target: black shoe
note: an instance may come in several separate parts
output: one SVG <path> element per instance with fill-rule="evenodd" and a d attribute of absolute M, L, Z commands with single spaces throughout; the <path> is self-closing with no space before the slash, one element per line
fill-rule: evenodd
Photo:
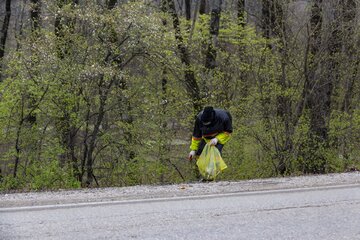
<path fill-rule="evenodd" d="M 215 180 L 213 179 L 208 179 L 200 178 L 198 182 L 201 183 L 201 182 L 205 183 L 206 182 L 211 182 Z"/>

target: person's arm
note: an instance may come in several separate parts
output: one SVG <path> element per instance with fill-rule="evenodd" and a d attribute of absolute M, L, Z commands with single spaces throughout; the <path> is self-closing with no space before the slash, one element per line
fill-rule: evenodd
<path fill-rule="evenodd" d="M 192 137 L 191 146 L 190 144 L 190 149 L 193 151 L 197 151 L 198 149 L 202 138 L 198 138 Z"/>
<path fill-rule="evenodd" d="M 229 112 L 225 112 L 227 113 L 227 117 L 224 122 L 224 131 L 218 134 L 216 137 L 217 138 L 219 143 L 224 145 L 225 144 L 230 140 L 232 131 L 233 131 L 232 124 L 232 117 L 230 113 Z"/>
<path fill-rule="evenodd" d="M 198 150 L 200 143 L 202 139 L 202 134 L 201 134 L 199 118 L 196 118 L 194 129 L 191 142 L 190 148 L 193 152 L 194 151 Z"/>
<path fill-rule="evenodd" d="M 223 132 L 219 133 L 216 137 L 218 139 L 218 143 L 222 144 L 223 145 L 227 143 L 230 139 L 231 137 L 231 133 L 229 132 Z"/>

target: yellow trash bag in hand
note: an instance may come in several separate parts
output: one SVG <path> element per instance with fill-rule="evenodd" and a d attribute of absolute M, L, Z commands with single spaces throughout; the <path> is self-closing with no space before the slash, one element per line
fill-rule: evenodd
<path fill-rule="evenodd" d="M 214 146 L 212 145 L 206 144 L 198 160 L 197 161 L 197 165 L 201 174 L 205 179 L 210 180 L 214 180 L 219 173 L 223 170 L 227 168 L 227 166 L 222 158 L 220 153 L 218 149 Z"/>

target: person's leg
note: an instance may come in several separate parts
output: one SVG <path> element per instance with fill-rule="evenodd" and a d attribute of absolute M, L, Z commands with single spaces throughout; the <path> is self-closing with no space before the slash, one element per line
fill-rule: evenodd
<path fill-rule="evenodd" d="M 199 147 L 196 153 L 197 158 L 199 156 L 200 156 L 206 144 L 206 143 L 204 139 L 202 139 L 199 145 Z"/>
<path fill-rule="evenodd" d="M 202 177 L 198 168 L 197 163 L 196 165 L 197 160 L 201 154 L 206 144 L 206 142 L 202 139 L 199 145 L 199 147 L 197 151 L 196 152 L 196 157 L 194 162 L 193 160 L 193 171 L 196 181 L 198 181 L 202 179 Z"/>
<path fill-rule="evenodd" d="M 222 156 L 222 150 L 224 145 L 219 143 L 216 145 L 216 147 L 219 151 Z"/>

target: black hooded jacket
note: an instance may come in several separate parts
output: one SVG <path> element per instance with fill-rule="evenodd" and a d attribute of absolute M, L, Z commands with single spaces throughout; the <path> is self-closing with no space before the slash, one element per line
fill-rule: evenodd
<path fill-rule="evenodd" d="M 203 111 L 199 113 L 196 119 L 193 133 L 191 147 L 190 145 L 191 150 L 197 150 L 201 140 L 203 139 L 207 142 L 214 137 L 218 138 L 220 144 L 225 144 L 230 138 L 230 134 L 233 130 L 232 125 L 232 118 L 231 114 L 227 111 L 222 109 L 214 109 L 215 113 L 214 119 L 211 124 L 206 126 L 202 123 L 201 118 Z"/>

